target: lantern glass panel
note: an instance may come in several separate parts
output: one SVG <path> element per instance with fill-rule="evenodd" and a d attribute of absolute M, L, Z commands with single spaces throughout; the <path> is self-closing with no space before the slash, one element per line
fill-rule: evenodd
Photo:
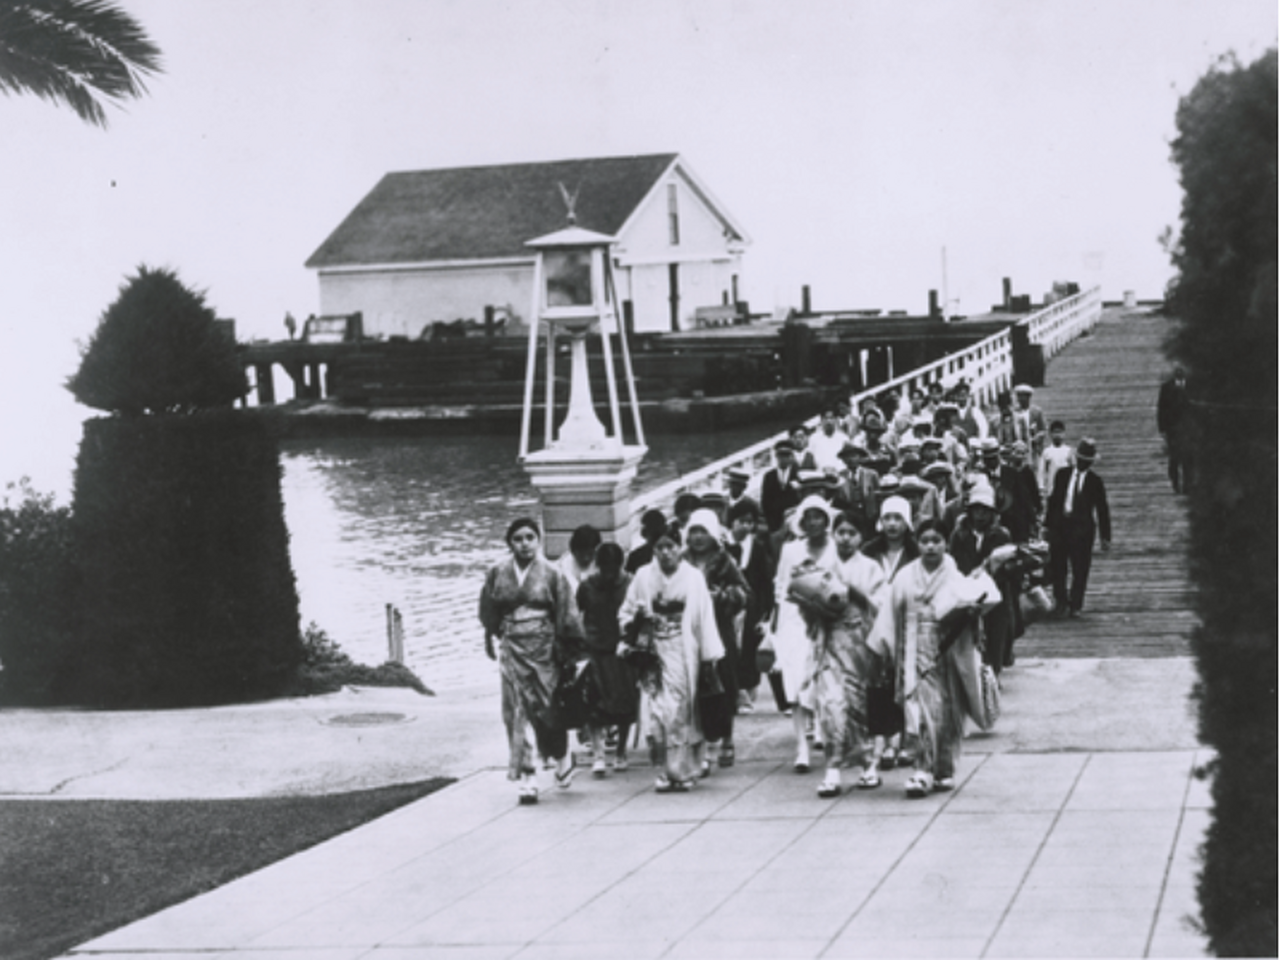
<path fill-rule="evenodd" d="M 589 250 L 552 250 L 544 254 L 544 267 L 546 279 L 546 303 L 548 307 L 567 306 L 592 306 L 591 254 Z"/>

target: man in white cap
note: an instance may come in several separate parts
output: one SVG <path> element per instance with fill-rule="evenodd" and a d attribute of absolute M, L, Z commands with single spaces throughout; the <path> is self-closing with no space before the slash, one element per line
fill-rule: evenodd
<path fill-rule="evenodd" d="M 746 496 L 751 477 L 747 471 L 739 468 L 734 468 L 726 472 L 726 509 L 732 508 L 738 502 Z"/>
<path fill-rule="evenodd" d="M 809 440 L 808 448 L 813 458 L 816 469 L 832 474 L 839 473 L 842 467 L 839 454 L 851 440 L 840 427 L 836 409 L 832 407 L 822 411 L 819 429 Z"/>
<path fill-rule="evenodd" d="M 969 492 L 967 508 L 951 536 L 948 550 L 961 573 L 968 575 L 985 562 L 996 548 L 1011 543 L 1012 538 L 1008 530 L 997 522 L 995 491 L 985 478 L 979 478 Z M 984 659 L 998 675 L 1006 663 L 1006 653 L 1012 642 L 1013 613 L 1012 604 L 1016 598 L 1012 584 L 1001 583 L 1001 603 L 983 616 L 986 639 Z"/>
<path fill-rule="evenodd" d="M 1031 403 L 1035 388 L 1025 383 L 1021 383 L 1014 387 L 1015 402 L 1014 407 L 1014 418 L 1022 429 L 1022 437 L 1029 445 L 1032 461 L 1038 461 L 1048 433 L 1046 418 L 1040 407 Z"/>

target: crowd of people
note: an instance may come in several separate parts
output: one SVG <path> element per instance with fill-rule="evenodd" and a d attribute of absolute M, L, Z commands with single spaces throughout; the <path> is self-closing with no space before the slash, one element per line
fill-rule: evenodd
<path fill-rule="evenodd" d="M 487 654 L 501 663 L 503 713 L 510 744 L 509 778 L 518 783 L 520 803 L 537 802 L 539 755 L 560 787 L 569 787 L 577 770 L 569 730 L 589 749 L 593 776 L 626 769 L 632 727 L 648 749 L 658 792 L 682 792 L 735 761 L 734 718 L 755 711 L 767 689 L 779 713 L 790 717 L 797 773 L 823 767 L 818 796 L 835 797 L 848 787 L 876 789 L 885 770 L 911 768 L 904 785 L 908 798 L 953 789 L 966 716 L 983 725 L 992 719 L 986 691 L 1014 661 L 1013 646 L 1031 616 L 1081 616 L 1095 539 L 1107 550 L 1112 536 L 1105 486 L 1093 469 L 1099 453 L 1092 439 L 1067 444 L 1065 424 L 1047 419 L 1027 384 L 999 396 L 992 411 L 980 408 L 963 380 L 946 391 L 940 382 L 910 394 L 908 408 L 892 392 L 853 411 L 846 404 L 824 411 L 814 433 L 799 425 L 773 446 L 775 465 L 758 477 L 730 470 L 725 490 L 678 496 L 671 517 L 652 509 L 640 518 L 641 541 L 628 554 L 589 526 L 575 530 L 566 553 L 553 563 L 542 554 L 537 521 L 517 518 L 506 533 L 512 556 L 489 571 L 479 601 Z"/>

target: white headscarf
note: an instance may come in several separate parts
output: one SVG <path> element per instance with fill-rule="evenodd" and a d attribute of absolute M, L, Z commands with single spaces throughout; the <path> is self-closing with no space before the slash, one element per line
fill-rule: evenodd
<path fill-rule="evenodd" d="M 718 543 L 722 541 L 724 536 L 720 522 L 715 512 L 706 508 L 701 508 L 694 511 L 690 516 L 685 528 L 687 532 L 694 527 L 701 527 Z"/>
<path fill-rule="evenodd" d="M 880 521 L 877 525 L 877 529 L 883 529 L 883 518 L 888 514 L 896 514 L 903 518 L 908 529 L 913 531 L 911 504 L 904 498 L 896 496 L 890 496 L 882 503 L 880 511 Z"/>
<path fill-rule="evenodd" d="M 799 538 L 804 536 L 802 521 L 805 513 L 811 510 L 818 510 L 827 516 L 830 524 L 834 524 L 835 519 L 839 514 L 823 497 L 816 494 L 810 494 L 795 508 L 792 518 L 792 529 Z"/>

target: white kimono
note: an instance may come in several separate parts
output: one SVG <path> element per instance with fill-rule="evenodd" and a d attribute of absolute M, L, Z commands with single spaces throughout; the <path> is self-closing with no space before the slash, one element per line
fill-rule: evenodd
<path fill-rule="evenodd" d="M 703 574 L 682 559 L 673 575 L 665 576 L 656 560 L 637 571 L 619 611 L 619 621 L 626 637 L 630 625 L 643 610 L 649 613 L 639 619 L 640 629 L 635 645 L 643 649 L 650 647 L 660 666 L 656 673 L 643 672 L 641 683 L 641 712 L 642 726 L 657 759 L 661 758 L 667 776 L 674 781 L 686 781 L 698 776 L 703 746 L 703 737 L 697 702 L 699 663 L 719 660 L 724 654 L 713 605 Z"/>
<path fill-rule="evenodd" d="M 787 542 L 782 548 L 775 577 L 775 598 L 777 606 L 777 626 L 773 638 L 777 666 L 782 674 L 784 690 L 787 700 L 792 703 L 799 702 L 801 689 L 812 672 L 812 652 L 808 626 L 796 603 L 788 599 L 788 589 L 793 576 L 818 569 L 829 570 L 838 575 L 840 563 L 833 539 L 828 538 L 827 545 L 816 562 L 809 555 L 808 541 L 802 538 Z"/>

